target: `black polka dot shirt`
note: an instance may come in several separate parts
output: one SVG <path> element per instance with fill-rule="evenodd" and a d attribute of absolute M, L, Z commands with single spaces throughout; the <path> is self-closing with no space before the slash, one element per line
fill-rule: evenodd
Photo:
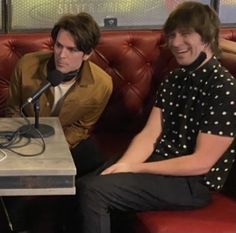
<path fill-rule="evenodd" d="M 172 72 L 161 84 L 156 96 L 155 106 L 161 108 L 163 116 L 163 133 L 156 144 L 155 151 L 160 160 L 172 158 L 193 153 L 196 145 L 196 140 L 199 132 L 217 135 L 228 136 L 236 138 L 236 80 L 218 61 L 214 56 L 208 62 L 198 69 L 194 71 L 190 71 L 183 68 L 180 68 Z M 222 188 L 236 156 L 236 139 L 234 142 L 211 169 L 204 177 L 204 182 L 210 189 L 219 190 Z M 209 153 L 205 155 L 210 157 L 211 148 L 209 148 Z"/>

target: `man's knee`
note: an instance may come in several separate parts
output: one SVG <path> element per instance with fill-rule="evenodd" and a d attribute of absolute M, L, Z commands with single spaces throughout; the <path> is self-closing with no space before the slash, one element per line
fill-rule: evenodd
<path fill-rule="evenodd" d="M 85 200 L 89 199 L 95 201 L 104 201 L 105 198 L 112 189 L 112 184 L 113 186 L 111 179 L 107 176 L 103 176 L 99 175 L 97 176 L 87 176 L 80 179 L 79 180 L 77 186 L 77 192 L 79 196 L 79 199 L 84 200 L 85 198 Z"/>

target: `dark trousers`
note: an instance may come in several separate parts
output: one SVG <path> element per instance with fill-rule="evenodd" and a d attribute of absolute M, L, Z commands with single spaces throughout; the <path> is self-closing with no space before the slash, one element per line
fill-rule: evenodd
<path fill-rule="evenodd" d="M 208 188 L 202 184 L 202 177 L 198 176 L 192 177 L 180 177 L 166 176 L 151 174 L 120 173 L 101 176 L 99 174 L 102 169 L 97 170 L 97 173 L 93 173 L 79 179 L 77 185 L 77 197 L 75 201 L 77 202 L 77 212 L 75 221 L 77 224 L 72 232 L 83 233 L 110 233 L 112 228 L 111 223 L 111 213 L 118 211 L 126 213 L 129 212 L 148 211 L 153 210 L 179 210 L 199 208 L 208 204 L 210 200 L 210 194 Z"/>
<path fill-rule="evenodd" d="M 103 163 L 103 156 L 102 152 L 98 147 L 95 142 L 91 139 L 88 139 L 83 141 L 71 150 L 71 152 L 76 168 L 78 177 L 81 177 L 95 170 L 100 167 Z"/>
<path fill-rule="evenodd" d="M 71 209 L 71 200 L 72 196 L 22 196 L 20 197 L 4 197 L 4 202 L 8 212 L 10 220 L 12 224 L 14 231 L 19 231 L 28 230 L 32 233 L 57 233 L 64 232 L 64 226 L 69 218 Z M 98 168 L 103 163 L 102 154 L 98 147 L 96 145 L 91 139 L 88 139 L 83 141 L 77 146 L 71 150 L 72 156 L 74 160 L 77 170 L 77 176 L 80 177 Z"/>

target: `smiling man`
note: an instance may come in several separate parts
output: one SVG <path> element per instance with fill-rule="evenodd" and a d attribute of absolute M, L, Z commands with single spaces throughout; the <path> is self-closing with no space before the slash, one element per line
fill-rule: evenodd
<path fill-rule="evenodd" d="M 208 205 L 211 199 L 211 191 L 218 191 L 222 188 L 235 159 L 236 113 L 235 103 L 236 99 L 236 79 L 216 60 L 219 53 L 218 44 L 219 20 L 217 15 L 209 6 L 196 2 L 187 1 L 176 8 L 169 16 L 164 26 L 164 31 L 166 35 L 166 43 L 179 64 L 179 68 L 171 72 L 159 87 L 154 105 L 146 124 L 142 131 L 135 136 L 127 150 L 118 161 L 109 163 L 94 173 L 78 180 L 77 217 L 77 229 L 71 232 L 90 233 L 111 233 L 110 217 L 112 213 L 116 211 L 126 212 L 135 211 L 196 209 Z"/>

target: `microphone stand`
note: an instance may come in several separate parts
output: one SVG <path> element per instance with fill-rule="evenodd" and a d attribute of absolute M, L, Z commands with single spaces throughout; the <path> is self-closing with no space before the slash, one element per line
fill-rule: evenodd
<path fill-rule="evenodd" d="M 35 138 L 46 137 L 53 136 L 51 135 L 55 134 L 54 128 L 48 125 L 44 124 L 39 124 L 39 115 L 40 109 L 39 98 L 38 98 L 33 101 L 34 106 L 35 120 L 34 126 L 32 123 L 29 127 L 29 125 L 25 125 L 20 128 L 20 132 L 23 132 L 23 136 L 27 138 Z"/>
<path fill-rule="evenodd" d="M 39 129 L 39 116 L 40 108 L 39 99 L 36 99 L 34 103 L 34 107 L 35 117 L 35 122 L 34 127 L 37 129 Z"/>

